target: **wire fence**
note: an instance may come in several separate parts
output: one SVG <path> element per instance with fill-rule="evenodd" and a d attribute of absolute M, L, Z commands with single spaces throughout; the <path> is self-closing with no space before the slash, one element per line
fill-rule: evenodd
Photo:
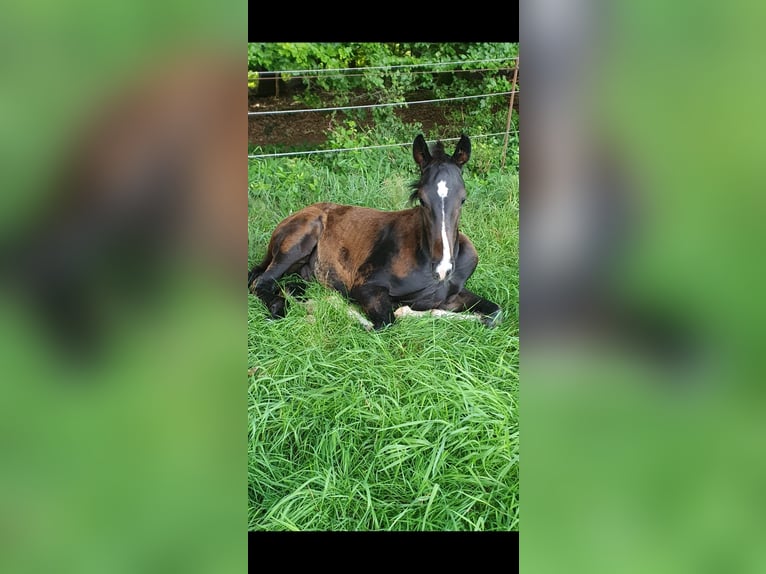
<path fill-rule="evenodd" d="M 510 58 L 504 58 L 450 62 L 431 62 L 399 65 L 303 70 L 282 70 L 258 73 L 267 73 L 273 76 L 287 74 L 315 74 L 301 77 L 319 77 L 324 73 L 336 73 L 346 71 L 361 72 L 360 76 L 370 70 L 391 70 L 405 68 L 427 67 L 438 68 L 451 65 L 486 64 L 495 62 L 512 61 L 513 67 L 501 69 L 513 71 L 512 89 L 507 91 L 434 99 L 340 106 L 294 109 L 286 109 L 255 111 L 248 111 L 248 119 L 263 116 L 269 116 L 317 112 L 322 113 L 341 111 L 435 104 L 465 100 L 484 99 L 502 96 L 510 96 L 510 101 L 506 131 L 496 133 L 471 135 L 477 139 L 504 136 L 503 164 L 504 166 L 506 149 L 512 126 L 518 138 L 518 129 L 511 121 L 514 99 L 519 92 L 517 83 L 519 64 L 518 56 Z M 248 159 L 259 159 L 346 152 L 400 147 L 412 145 L 407 143 L 372 145 L 355 147 L 307 150 L 302 151 L 267 153 L 249 154 Z M 481 71 L 491 70 L 496 72 L 497 68 L 481 68 Z M 447 138 L 442 141 L 455 141 L 459 138 Z M 465 69 L 460 71 L 478 71 L 474 69 Z M 426 73 L 440 73 L 432 70 Z"/>
<path fill-rule="evenodd" d="M 437 67 L 453 65 L 483 64 L 495 62 L 513 61 L 518 63 L 518 56 L 510 57 L 488 59 L 455 61 L 447 62 L 428 62 L 409 64 L 378 66 L 353 67 L 339 68 L 312 69 L 294 70 L 284 70 L 256 71 L 260 74 L 298 74 L 313 73 L 311 74 L 333 73 L 343 71 L 391 70 L 396 69 L 422 67 Z"/>
<path fill-rule="evenodd" d="M 430 75 L 447 72 L 458 75 L 463 74 L 468 74 L 480 72 L 490 72 L 512 73 L 516 65 L 504 67 L 491 67 L 460 69 L 455 68 L 436 72 L 432 70 L 408 70 L 408 74 L 412 76 Z M 356 73 L 335 73 L 338 69 L 328 69 L 327 72 L 334 72 L 325 74 L 311 74 L 307 72 L 300 74 L 290 73 L 288 81 L 303 79 L 313 80 L 317 79 L 356 78 L 364 76 L 366 72 Z M 281 72 L 256 72 L 256 74 L 268 74 L 262 79 L 272 80 L 277 76 L 281 76 Z"/>
<path fill-rule="evenodd" d="M 474 99 L 485 98 L 504 95 L 508 95 L 519 91 L 509 91 L 475 95 L 425 100 L 396 102 L 332 107 L 318 108 L 271 110 L 256 112 L 248 112 L 248 116 L 274 115 L 300 113 L 313 112 L 323 112 L 340 111 L 356 109 L 367 109 L 425 104 Z"/>
<path fill-rule="evenodd" d="M 404 142 L 406 143 L 388 144 L 384 144 L 368 146 L 364 146 L 349 148 L 341 148 L 323 149 L 303 151 L 287 152 L 282 152 L 267 154 L 258 154 L 248 155 L 248 158 L 255 159 L 284 157 L 305 155 L 329 153 L 391 148 L 412 146 L 412 142 Z M 471 135 L 471 139 L 479 139 L 493 137 L 505 136 L 506 132 L 497 132 L 499 133 Z M 461 138 L 441 138 L 442 142 L 457 141 Z M 433 143 L 432 139 L 429 143 Z"/>

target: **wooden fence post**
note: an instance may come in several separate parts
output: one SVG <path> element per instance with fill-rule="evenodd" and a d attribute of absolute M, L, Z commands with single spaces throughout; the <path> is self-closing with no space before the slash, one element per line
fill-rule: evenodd
<path fill-rule="evenodd" d="M 510 127 L 512 119 L 512 114 L 515 97 L 519 65 L 519 56 L 517 55 L 514 71 L 509 109 L 508 114 L 502 155 L 501 168 L 505 167 L 507 149 L 509 138 Z"/>

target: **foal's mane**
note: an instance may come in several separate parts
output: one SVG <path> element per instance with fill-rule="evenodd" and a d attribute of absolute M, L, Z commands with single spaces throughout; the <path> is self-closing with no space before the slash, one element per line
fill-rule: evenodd
<path fill-rule="evenodd" d="M 431 149 L 432 161 L 442 162 L 450 158 L 449 157 L 444 150 L 444 143 L 440 140 L 435 143 L 435 146 Z"/>

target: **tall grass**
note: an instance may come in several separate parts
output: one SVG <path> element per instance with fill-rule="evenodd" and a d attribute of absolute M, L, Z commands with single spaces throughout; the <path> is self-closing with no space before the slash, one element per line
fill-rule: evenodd
<path fill-rule="evenodd" d="M 468 195 L 460 227 L 474 242 L 481 260 L 467 287 L 499 304 L 505 310 L 505 322 L 491 331 L 477 322 L 427 318 L 406 318 L 379 332 L 367 332 L 347 314 L 349 303 L 337 294 L 313 283 L 305 295 L 314 302 L 309 306 L 293 301 L 284 320 L 270 321 L 263 303 L 252 295 L 248 298 L 249 400 L 249 530 L 517 530 L 519 526 L 518 343 L 518 174 L 499 171 L 499 147 L 474 144 L 474 154 L 464 172 Z M 288 214 L 318 200 L 389 209 L 404 209 L 416 169 L 409 150 L 396 149 L 320 158 L 260 160 L 250 162 L 249 265 L 259 262 L 274 226 Z"/>

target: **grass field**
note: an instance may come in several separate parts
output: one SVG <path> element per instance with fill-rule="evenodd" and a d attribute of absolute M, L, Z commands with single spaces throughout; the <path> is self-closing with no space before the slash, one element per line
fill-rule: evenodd
<path fill-rule="evenodd" d="M 307 291 L 312 307 L 293 301 L 284 320 L 268 321 L 265 306 L 251 294 L 248 299 L 249 432 L 248 436 L 249 530 L 519 530 L 518 327 L 518 173 L 499 169 L 499 147 L 477 144 L 463 174 L 468 192 L 460 227 L 478 249 L 480 264 L 466 287 L 503 307 L 505 322 L 491 331 L 477 322 L 427 318 L 406 318 L 379 332 L 368 332 L 347 315 L 348 303 L 341 296 L 314 283 Z M 249 266 L 260 261 L 275 225 L 291 212 L 319 200 L 394 210 L 405 208 L 416 169 L 409 148 L 318 158 L 251 160 L 249 171 Z"/>

